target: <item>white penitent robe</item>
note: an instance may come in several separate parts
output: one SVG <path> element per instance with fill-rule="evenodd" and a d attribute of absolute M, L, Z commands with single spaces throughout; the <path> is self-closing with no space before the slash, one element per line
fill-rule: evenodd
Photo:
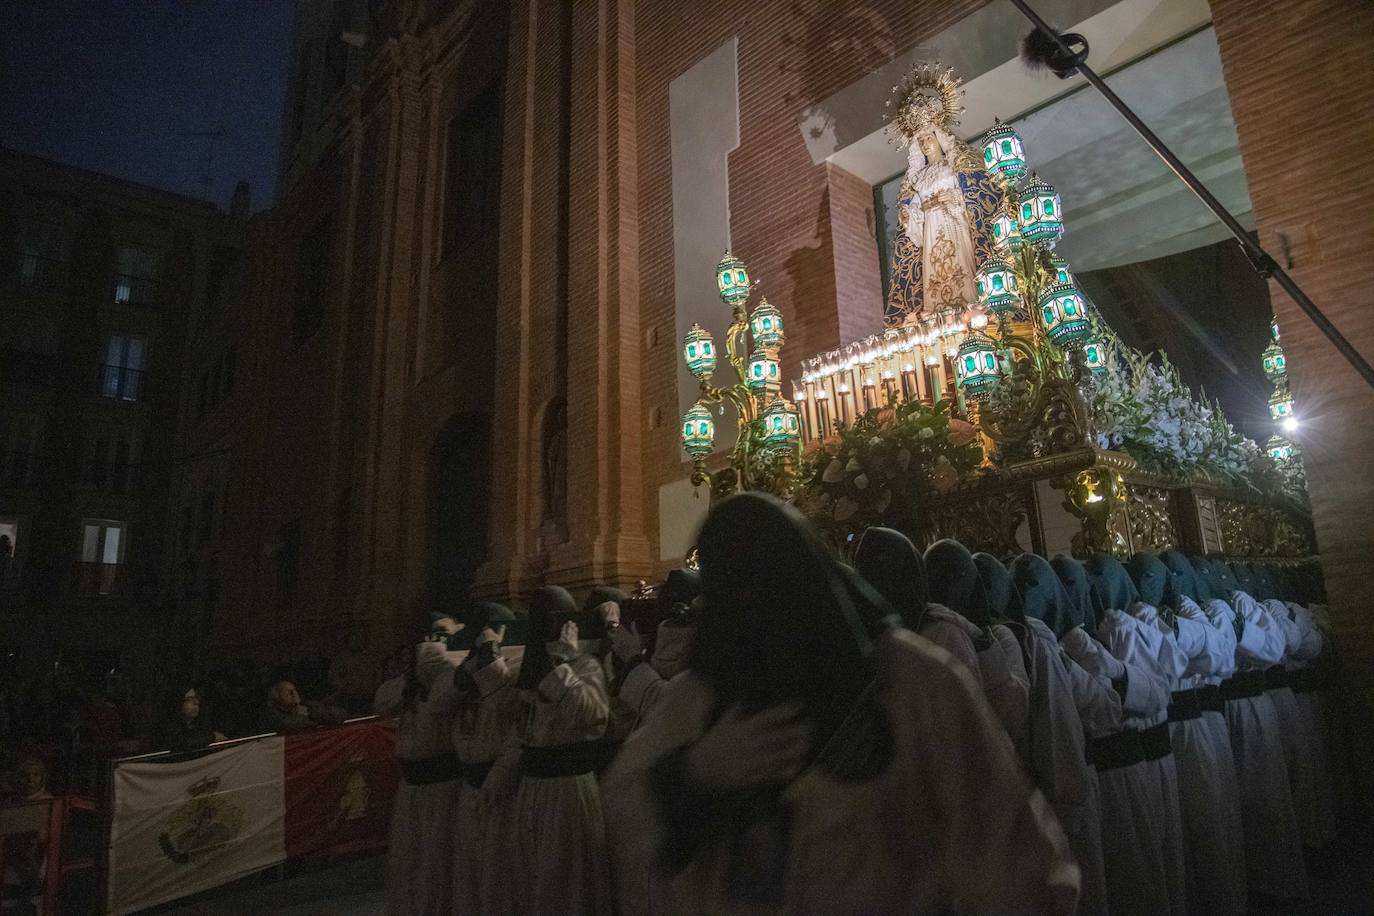
<path fill-rule="evenodd" d="M 1178 777 L 1186 855 L 1188 904 L 1191 912 L 1224 915 L 1245 913 L 1247 902 L 1242 824 L 1232 751 L 1221 713 L 1211 713 L 1212 723 L 1205 712 L 1198 717 L 1171 722 L 1169 728 Z M 1196 603 L 1186 596 L 1181 599 L 1173 628 L 1169 630 L 1152 607 L 1139 603 L 1132 614 L 1163 629 L 1175 638 L 1187 661 L 1186 669 L 1173 686 L 1176 691 L 1188 691 L 1220 682 L 1220 677 L 1230 674 L 1234 666 L 1234 638 L 1228 639 L 1211 623 Z"/>
<path fill-rule="evenodd" d="M 1108 913 L 1101 833 L 1101 819 L 1097 773 L 1085 755 L 1085 727 L 1080 714 L 1080 700 L 1075 688 L 1075 678 L 1092 679 L 1062 652 L 1053 632 L 1042 621 L 1029 617 L 1025 622 L 1027 635 L 1025 645 L 1030 681 L 1028 738 L 1025 758 L 1034 783 L 1044 793 L 1064 830 L 1081 872 L 1081 892 L 1077 912 L 1081 916 L 1095 916 Z M 1097 690 L 1083 689 L 1082 707 L 1089 708 L 1095 703 L 1105 703 L 1109 719 L 1120 722 L 1120 702 L 1110 687 L 1095 683 Z"/>
<path fill-rule="evenodd" d="M 1308 892 L 1300 831 L 1294 810 L 1278 715 L 1268 694 L 1228 700 L 1225 709 L 1240 793 L 1249 893 L 1282 898 L 1303 898 Z M 1237 617 L 1243 624 L 1237 639 L 1236 655 L 1238 672 L 1263 670 L 1281 661 L 1287 643 L 1270 616 L 1247 594 L 1234 591 L 1229 601 L 1210 600 L 1203 609 L 1215 626 L 1235 629 Z"/>
<path fill-rule="evenodd" d="M 1243 824 L 1235 765 L 1224 713 L 1206 709 L 1197 721 L 1171 723 L 1170 731 L 1176 754 L 1189 856 L 1189 907 L 1195 912 L 1226 914 L 1244 912 L 1248 901 Z M 1215 686 L 1235 672 L 1235 631 L 1216 628 L 1195 601 L 1184 595 L 1175 614 L 1179 646 L 1190 658 L 1180 690 Z"/>
<path fill-rule="evenodd" d="M 1185 671 L 1188 659 L 1178 646 L 1172 631 L 1124 611 L 1110 610 L 1104 614 L 1098 629 L 1098 636 L 1116 658 L 1139 669 L 1150 669 L 1172 691 Z M 1143 764 L 1152 783 L 1158 787 L 1161 806 L 1156 815 L 1163 840 L 1163 861 L 1171 911 L 1176 916 L 1187 914 L 1186 850 L 1183 831 L 1176 761 L 1172 753 Z M 1167 701 L 1164 708 L 1153 712 L 1127 716 L 1125 727 L 1143 730 L 1168 722 Z M 1157 615 L 1157 610 L 1136 604 L 1143 616 Z"/>
<path fill-rule="evenodd" d="M 603 809 L 595 772 L 549 778 L 521 774 L 511 809 L 510 830 L 501 846 L 509 852 L 503 862 L 524 864 L 529 870 L 507 876 L 508 895 L 494 905 L 493 912 L 527 914 L 534 916 L 599 916 L 613 912 Z M 525 748 L 544 748 L 600 739 L 604 734 L 611 707 L 602 667 L 597 658 L 585 654 L 555 667 L 540 683 L 528 705 L 522 739 Z"/>
<path fill-rule="evenodd" d="M 387 854 L 385 911 L 388 916 L 419 916 L 446 911 L 452 903 L 452 852 L 460 780 L 449 780 L 426 785 L 411 785 L 402 777 L 395 794 Z M 396 677 L 380 685 L 374 697 L 374 711 L 380 716 L 400 715 L 396 740 L 396 755 L 403 760 L 421 760 L 450 753 L 450 735 L 457 696 L 452 683 L 453 668 L 440 643 L 426 643 L 419 646 L 416 670 L 417 679 L 428 686 L 427 698 L 404 703 L 406 676 Z"/>
<path fill-rule="evenodd" d="M 453 861 L 453 913 L 492 913 L 501 888 L 496 882 L 509 882 L 509 873 L 497 874 L 489 865 L 498 859 L 502 826 L 510 820 L 509 799 L 465 779 L 460 786 L 456 829 L 451 854 Z M 523 703 L 515 686 L 520 662 L 499 655 L 495 660 L 472 674 L 478 694 L 466 697 L 457 705 L 452 728 L 452 744 L 458 759 L 466 765 L 495 763 L 518 733 L 522 723 Z"/>
<path fill-rule="evenodd" d="M 897 631 L 882 638 L 875 649 L 876 700 L 890 726 L 895 746 L 885 769 L 868 779 L 838 779 L 817 765 L 805 771 L 783 790 L 779 800 L 790 816 L 778 901 L 744 901 L 732 894 L 729 836 L 706 841 L 680 870 L 672 871 L 659 860 L 672 828 L 663 813 L 658 767 L 671 752 L 691 745 L 706 732 L 715 701 L 710 682 L 690 671 L 679 678 L 638 734 L 627 742 L 606 777 L 606 797 L 616 833 L 629 841 L 626 853 L 659 873 L 663 913 L 825 913 L 836 914 L 967 912 L 1069 914 L 1076 902 L 1078 877 L 1063 835 L 1042 797 L 1029 787 L 1000 728 L 965 669 L 951 667 L 948 655 L 910 632 Z M 712 825 L 728 823 L 737 810 L 727 798 L 706 797 L 722 811 Z"/>
<path fill-rule="evenodd" d="M 953 610 L 936 603 L 929 603 L 920 625 L 920 635 L 949 652 L 974 678 L 1016 751 L 1021 754 L 1025 744 L 1029 679 L 1014 635 L 1005 627 L 996 624 L 987 635 L 975 624 Z M 1003 633 L 995 633 L 999 626 Z"/>
<path fill-rule="evenodd" d="M 1333 842 L 1337 839 L 1325 717 L 1321 692 L 1317 690 L 1295 691 L 1297 703 L 1303 714 L 1302 724 L 1306 732 L 1303 743 L 1306 753 L 1310 755 L 1316 801 L 1316 819 L 1318 834 L 1323 844 Z M 1299 671 L 1317 666 L 1324 647 L 1324 638 L 1315 616 L 1305 607 L 1292 603 L 1287 604 L 1301 633 L 1297 649 L 1291 653 L 1291 666 Z"/>
<path fill-rule="evenodd" d="M 1176 889 L 1181 897 L 1182 864 L 1178 860 L 1179 838 L 1170 836 L 1169 804 L 1177 808 L 1177 798 L 1169 795 L 1155 761 L 1098 770 L 1102 817 L 1102 840 L 1109 908 L 1113 916 L 1173 914 Z M 1105 737 L 1127 727 L 1135 728 L 1167 715 L 1169 692 L 1166 682 L 1156 671 L 1157 664 L 1123 663 L 1081 627 L 1076 627 L 1061 637 L 1061 644 L 1072 659 L 1102 685 L 1099 689 L 1114 690 L 1110 683 L 1125 684 L 1120 709 L 1125 718 L 1112 723 L 1107 708 L 1099 701 L 1097 714 L 1083 719 L 1089 738 Z M 1165 848 L 1172 839 L 1173 849 Z"/>
<path fill-rule="evenodd" d="M 1266 690 L 1278 713 L 1281 727 L 1280 734 L 1284 749 L 1294 806 L 1304 846 L 1315 850 L 1323 845 L 1319 817 L 1315 767 L 1316 757 L 1309 742 L 1313 728 L 1307 720 L 1307 714 L 1290 688 L 1284 686 Z M 1302 648 L 1303 634 L 1302 627 L 1292 617 L 1286 604 L 1275 599 L 1266 599 L 1259 604 L 1275 622 L 1285 638 L 1283 666 L 1287 670 L 1298 669 L 1297 658 Z"/>

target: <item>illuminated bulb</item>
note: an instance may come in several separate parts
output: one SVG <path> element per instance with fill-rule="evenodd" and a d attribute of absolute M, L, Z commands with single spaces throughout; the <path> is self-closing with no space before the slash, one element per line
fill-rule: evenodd
<path fill-rule="evenodd" d="M 827 400 L 829 396 L 828 391 L 823 388 L 818 389 L 815 396 L 817 400 Z"/>
<path fill-rule="evenodd" d="M 931 355 L 926 357 L 926 365 L 933 367 L 939 366 L 941 363 L 941 358 L 937 355 Z"/>
<path fill-rule="evenodd" d="M 1297 430 L 1300 424 L 1296 417 L 1291 416 L 1282 421 L 1282 425 L 1283 429 L 1288 432 L 1293 432 Z"/>
<path fill-rule="evenodd" d="M 957 356 L 957 347 L 952 346 L 945 349 L 946 355 L 952 358 Z"/>
<path fill-rule="evenodd" d="M 841 382 L 837 387 L 837 392 L 841 394 L 847 394 L 850 392 L 850 388 L 847 383 Z"/>
<path fill-rule="evenodd" d="M 984 314 L 980 313 L 973 316 L 970 322 L 971 327 L 977 329 L 982 329 L 988 325 L 988 317 Z"/>
<path fill-rule="evenodd" d="M 803 400 L 807 397 L 806 390 L 803 388 L 794 386 L 794 394 L 793 401 L 799 401 Z"/>
<path fill-rule="evenodd" d="M 881 377 L 885 380 L 889 380 L 895 378 L 895 374 L 891 369 L 886 369 L 881 373 Z"/>
<path fill-rule="evenodd" d="M 902 370 L 904 372 L 911 372 L 915 371 L 915 366 L 911 363 L 903 363 Z"/>

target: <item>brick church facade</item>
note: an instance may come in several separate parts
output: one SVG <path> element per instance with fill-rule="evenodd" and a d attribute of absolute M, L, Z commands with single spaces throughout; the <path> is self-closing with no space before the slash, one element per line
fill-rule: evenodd
<path fill-rule="evenodd" d="M 903 0 L 673 3 L 665 0 L 412 0 L 384 4 L 299 2 L 277 205 L 250 228 L 255 287 L 235 320 L 247 402 L 235 424 L 218 561 L 214 630 L 228 651 L 285 652 L 348 627 L 363 629 L 379 654 L 399 643 L 427 611 L 471 595 L 518 596 L 545 582 L 577 588 L 653 578 L 680 562 L 708 500 L 691 489 L 678 435 L 687 388 L 677 349 L 684 321 L 715 320 L 713 264 L 729 245 L 789 320 L 783 372 L 795 377 L 801 359 L 879 328 L 883 293 L 873 179 L 861 162 L 896 66 L 938 55 L 970 77 L 1011 61 L 1024 26 L 1005 8 L 972 0 Z M 1374 247 L 1374 223 L 1354 217 L 1374 198 L 1374 179 L 1356 151 L 1373 141 L 1368 121 L 1348 114 L 1370 108 L 1371 45 L 1347 37 L 1374 32 L 1374 9 L 1342 0 L 1188 3 L 1215 32 L 1260 237 L 1365 353 L 1374 355 L 1374 322 L 1361 255 Z M 1304 436 L 1317 528 L 1338 623 L 1350 651 L 1374 656 L 1374 587 L 1367 573 L 1374 550 L 1374 483 L 1364 468 L 1374 444 L 1374 399 L 1284 295 L 1273 293 L 1298 401 L 1312 405 Z M 1046 0 L 1047 14 L 1069 23 L 1140 3 Z M 979 28 L 993 50 L 958 37 Z"/>

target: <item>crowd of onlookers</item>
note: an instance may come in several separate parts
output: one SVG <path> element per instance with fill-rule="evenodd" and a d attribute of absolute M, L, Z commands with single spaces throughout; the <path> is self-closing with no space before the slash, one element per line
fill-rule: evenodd
<path fill-rule="evenodd" d="M 268 667 L 244 658 L 212 665 L 202 679 L 192 680 L 157 671 L 83 670 L 60 659 L 39 671 L 23 674 L 13 654 L 0 669 L 0 802 L 64 794 L 86 795 L 95 792 L 107 760 L 154 751 L 193 751 L 220 740 L 273 732 L 293 732 L 369 714 L 373 692 L 386 671 L 354 641 L 332 656 L 308 656 Z"/>

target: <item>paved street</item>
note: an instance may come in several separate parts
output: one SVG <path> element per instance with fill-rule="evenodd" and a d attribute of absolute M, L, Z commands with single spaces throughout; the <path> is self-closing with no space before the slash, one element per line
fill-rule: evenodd
<path fill-rule="evenodd" d="M 151 911 L 159 916 L 242 916 L 246 913 L 288 916 L 379 916 L 383 911 L 383 855 L 375 856 L 302 871 L 279 879 L 274 870 L 248 879 L 230 888 L 214 891 Z"/>

